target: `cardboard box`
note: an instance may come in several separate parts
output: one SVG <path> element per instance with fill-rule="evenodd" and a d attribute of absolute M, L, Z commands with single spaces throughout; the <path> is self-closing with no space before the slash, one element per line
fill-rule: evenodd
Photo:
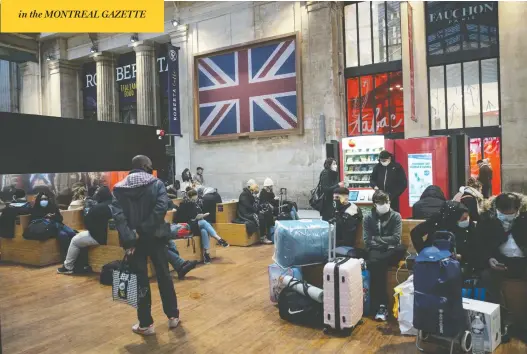
<path fill-rule="evenodd" d="M 500 306 L 496 304 L 471 299 L 463 298 L 463 307 L 467 315 L 468 328 L 471 329 L 471 323 L 475 316 L 479 315 L 481 320 L 485 323 L 484 337 L 485 339 L 485 352 L 493 352 L 501 342 L 501 329 Z"/>

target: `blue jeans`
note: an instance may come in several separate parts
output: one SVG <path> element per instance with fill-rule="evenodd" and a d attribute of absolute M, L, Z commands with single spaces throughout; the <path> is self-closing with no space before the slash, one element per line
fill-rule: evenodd
<path fill-rule="evenodd" d="M 168 261 L 176 271 L 179 271 L 184 263 L 186 261 L 179 256 L 179 252 L 177 250 L 176 244 L 174 240 L 170 240 L 168 244 Z"/>
<path fill-rule="evenodd" d="M 204 220 L 199 220 L 198 223 L 199 229 L 200 227 L 202 246 L 203 250 L 207 251 L 210 247 L 210 241 L 209 236 L 213 237 L 218 240 L 219 239 L 220 239 L 216 232 L 212 226 L 208 221 Z"/>
<path fill-rule="evenodd" d="M 294 208 L 296 207 L 292 207 L 291 213 L 290 213 L 292 220 L 298 220 L 300 219 L 296 209 Z"/>

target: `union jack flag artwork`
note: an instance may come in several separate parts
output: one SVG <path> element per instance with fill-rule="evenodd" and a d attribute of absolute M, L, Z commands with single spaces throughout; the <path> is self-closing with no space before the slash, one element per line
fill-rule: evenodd
<path fill-rule="evenodd" d="M 198 93 L 198 139 L 217 138 L 221 136 L 274 131 L 278 134 L 301 127 L 297 107 L 296 37 L 288 37 L 261 45 L 236 49 L 230 52 L 195 58 Z"/>

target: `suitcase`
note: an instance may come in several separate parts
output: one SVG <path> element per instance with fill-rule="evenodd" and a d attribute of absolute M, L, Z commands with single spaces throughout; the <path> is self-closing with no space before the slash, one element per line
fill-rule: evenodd
<path fill-rule="evenodd" d="M 334 224 L 330 224 L 329 229 L 329 243 L 328 258 L 329 262 L 325 265 L 323 273 L 324 307 L 324 316 L 325 332 L 332 330 L 348 335 L 358 324 L 362 323 L 363 307 L 363 295 L 362 260 L 350 258 L 335 258 L 336 234 L 336 228 Z"/>

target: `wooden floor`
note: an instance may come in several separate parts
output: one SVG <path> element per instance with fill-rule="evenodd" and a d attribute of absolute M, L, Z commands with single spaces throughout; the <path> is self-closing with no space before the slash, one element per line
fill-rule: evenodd
<path fill-rule="evenodd" d="M 290 353 L 417 353 L 413 337 L 399 336 L 397 324 L 381 324 L 368 320 L 348 338 L 328 337 L 318 330 L 291 325 L 281 320 L 276 307 L 269 302 L 267 265 L 271 263 L 272 247 L 258 246 L 247 248 L 231 248 L 218 250 L 219 258 L 210 265 L 198 267 L 185 281 L 175 281 L 182 321 L 179 328 L 169 331 L 162 309 L 156 284 L 153 282 L 153 315 L 156 322 L 157 336 L 143 338 L 132 333 L 130 328 L 136 321 L 135 309 L 111 301 L 111 288 L 99 284 L 97 276 L 66 276 L 56 274 L 54 266 L 41 269 L 0 264 L 0 307 L 3 354 L 28 353 L 40 354 L 49 353 L 130 353 L 134 354 L 153 353 Z M 527 353 L 527 346 L 517 340 L 499 347 L 497 353 Z M 446 353 L 445 349 L 429 344 L 430 353 Z"/>

